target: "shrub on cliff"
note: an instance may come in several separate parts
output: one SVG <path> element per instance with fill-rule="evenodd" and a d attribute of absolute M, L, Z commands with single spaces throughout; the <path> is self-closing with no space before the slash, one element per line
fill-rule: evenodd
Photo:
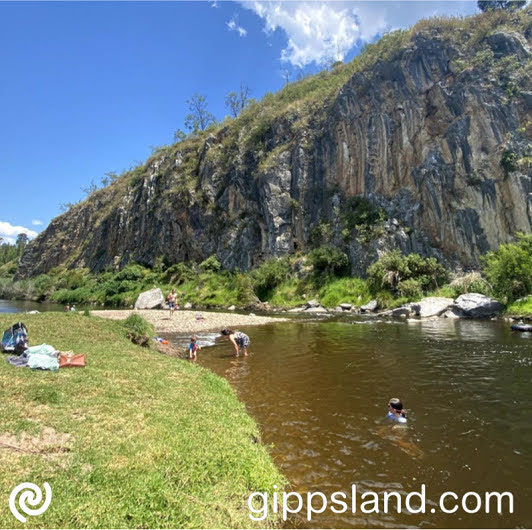
<path fill-rule="evenodd" d="M 493 287 L 496 294 L 502 299 L 511 302 L 518 298 L 532 293 L 532 235 L 518 234 L 518 239 L 516 243 L 510 243 L 501 245 L 496 252 L 488 252 L 484 259 L 484 272 L 486 277 Z"/>
<path fill-rule="evenodd" d="M 347 272 L 349 268 L 349 260 L 346 254 L 336 248 L 329 246 L 324 246 L 313 250 L 309 253 L 308 258 L 309 263 L 312 265 L 315 276 L 328 276 L 337 275 L 339 276 Z"/>

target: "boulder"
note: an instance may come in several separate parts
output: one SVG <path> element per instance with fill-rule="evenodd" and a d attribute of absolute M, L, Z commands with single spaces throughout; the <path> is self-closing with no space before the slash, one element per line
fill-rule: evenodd
<path fill-rule="evenodd" d="M 519 59 L 525 59 L 530 55 L 530 51 L 527 48 L 526 44 L 518 33 L 499 31 L 488 36 L 486 39 L 496 58 L 500 58 L 507 55 L 512 55 Z"/>
<path fill-rule="evenodd" d="M 312 300 L 306 302 L 306 305 L 307 309 L 310 308 L 320 307 L 320 303 L 316 299 L 312 299 Z"/>
<path fill-rule="evenodd" d="M 188 303 L 184 303 L 186 304 L 183 306 L 185 310 L 187 310 L 192 308 L 192 304 L 190 302 L 186 302 Z"/>
<path fill-rule="evenodd" d="M 348 303 L 342 303 L 338 305 L 342 310 L 347 311 L 351 310 L 352 306 L 352 304 Z"/>
<path fill-rule="evenodd" d="M 325 308 L 320 305 L 316 306 L 315 306 L 307 308 L 304 312 L 307 313 L 326 313 L 328 312 Z"/>
<path fill-rule="evenodd" d="M 458 297 L 451 308 L 452 312 L 457 316 L 461 318 L 489 318 L 499 315 L 503 308 L 502 305 L 496 300 L 487 296 L 477 293 L 467 293 Z"/>
<path fill-rule="evenodd" d="M 234 311 L 236 310 L 236 306 L 234 305 L 232 305 L 227 308 L 230 311 Z"/>
<path fill-rule="evenodd" d="M 436 316 L 440 316 L 448 310 L 453 304 L 453 298 L 435 297 L 426 297 L 419 301 L 409 304 L 410 308 L 415 315 L 421 318 L 427 318 Z"/>
<path fill-rule="evenodd" d="M 394 317 L 399 317 L 406 318 L 410 316 L 411 314 L 411 309 L 408 305 L 404 305 L 397 308 L 391 310 L 386 313 L 386 314 L 391 316 Z"/>
<path fill-rule="evenodd" d="M 134 308 L 137 309 L 152 309 L 161 308 L 164 303 L 164 297 L 162 292 L 160 288 L 155 288 L 148 291 L 141 293 L 136 300 Z"/>
<path fill-rule="evenodd" d="M 360 307 L 360 309 L 362 313 L 369 312 L 373 312 L 377 309 L 378 305 L 377 301 L 375 300 L 371 300 L 371 301 L 364 305 Z"/>

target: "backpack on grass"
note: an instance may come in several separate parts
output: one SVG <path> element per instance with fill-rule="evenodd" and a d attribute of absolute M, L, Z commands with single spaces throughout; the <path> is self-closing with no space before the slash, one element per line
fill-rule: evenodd
<path fill-rule="evenodd" d="M 3 334 L 1 342 L 1 348 L 3 352 L 22 354 L 27 349 L 28 339 L 28 331 L 24 323 L 18 322 L 5 331 Z"/>

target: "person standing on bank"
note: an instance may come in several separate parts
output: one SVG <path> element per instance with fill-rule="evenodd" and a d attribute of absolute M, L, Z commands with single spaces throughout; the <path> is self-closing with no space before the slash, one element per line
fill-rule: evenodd
<path fill-rule="evenodd" d="M 230 329 L 223 329 L 221 332 L 222 336 L 228 337 L 234 347 L 235 351 L 234 356 L 238 357 L 240 348 L 242 348 L 243 352 L 243 356 L 248 356 L 247 348 L 248 348 L 250 344 L 250 340 L 248 336 L 242 332 L 229 330 Z"/>
<path fill-rule="evenodd" d="M 169 308 L 170 313 L 170 317 L 172 317 L 175 309 L 176 308 L 177 298 L 176 290 L 172 288 L 172 292 L 167 296 L 167 300 Z"/>

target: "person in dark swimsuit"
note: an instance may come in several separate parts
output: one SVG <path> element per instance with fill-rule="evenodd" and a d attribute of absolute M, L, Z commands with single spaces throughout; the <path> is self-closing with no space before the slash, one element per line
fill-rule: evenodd
<path fill-rule="evenodd" d="M 243 352 L 243 356 L 248 356 L 247 348 L 248 348 L 250 344 L 250 340 L 248 336 L 242 332 L 229 330 L 230 329 L 223 329 L 221 332 L 222 336 L 228 337 L 234 347 L 235 351 L 234 355 L 238 357 L 240 348 L 242 348 Z"/>

